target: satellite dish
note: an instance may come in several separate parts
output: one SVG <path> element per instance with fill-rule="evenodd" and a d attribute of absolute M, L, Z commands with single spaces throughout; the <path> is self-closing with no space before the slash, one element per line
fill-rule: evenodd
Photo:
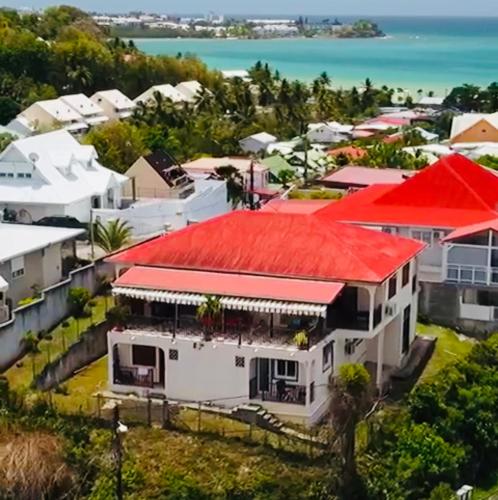
<path fill-rule="evenodd" d="M 29 158 L 32 163 L 36 163 L 39 159 L 39 155 L 37 153 L 33 152 L 29 154 Z"/>

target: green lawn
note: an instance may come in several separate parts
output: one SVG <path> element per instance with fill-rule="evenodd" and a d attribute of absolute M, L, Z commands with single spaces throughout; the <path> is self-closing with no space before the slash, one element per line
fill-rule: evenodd
<path fill-rule="evenodd" d="M 62 322 L 55 328 L 38 344 L 39 352 L 34 355 L 26 355 L 9 369 L 5 374 L 9 380 L 10 386 L 14 389 L 27 389 L 30 385 L 33 379 L 33 373 L 37 374 L 41 372 L 47 363 L 55 359 L 77 341 L 80 335 L 93 324 L 97 324 L 105 319 L 106 309 L 112 307 L 113 303 L 112 297 L 94 297 L 95 306 L 91 308 L 92 315 L 86 318 L 77 319 L 70 317 L 64 322 Z"/>
<path fill-rule="evenodd" d="M 73 377 L 65 382 L 62 386 L 67 390 L 67 394 L 60 394 L 53 393 L 52 400 L 61 411 L 70 413 L 79 412 L 95 414 L 97 402 L 93 396 L 96 392 L 106 389 L 107 381 L 107 356 L 104 356 L 86 367 L 80 371 Z"/>
<path fill-rule="evenodd" d="M 469 353 L 474 343 L 473 340 L 459 335 L 451 329 L 433 325 L 418 324 L 417 329 L 417 334 L 435 337 L 437 340 L 435 350 L 419 380 L 420 381 L 432 378 L 443 368 L 448 364 L 462 358 Z"/>

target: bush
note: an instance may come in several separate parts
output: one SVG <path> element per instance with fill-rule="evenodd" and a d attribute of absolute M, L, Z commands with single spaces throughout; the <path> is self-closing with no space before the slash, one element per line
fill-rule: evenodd
<path fill-rule="evenodd" d="M 90 300 L 91 296 L 89 290 L 81 287 L 77 288 L 72 288 L 69 290 L 68 299 L 72 315 L 76 318 L 84 317 L 87 313 L 87 306 Z"/>

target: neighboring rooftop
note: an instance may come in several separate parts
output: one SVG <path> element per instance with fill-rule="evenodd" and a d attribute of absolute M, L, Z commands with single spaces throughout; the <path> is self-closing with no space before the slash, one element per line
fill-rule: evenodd
<path fill-rule="evenodd" d="M 452 154 L 441 159 L 399 185 L 387 184 L 373 185 L 347 197 L 321 210 L 317 214 L 340 221 L 379 224 L 383 223 L 400 225 L 454 228 L 488 220 L 497 217 L 496 209 L 498 202 L 498 177 L 484 168 L 459 154 Z"/>
<path fill-rule="evenodd" d="M 108 261 L 132 265 L 262 275 L 278 277 L 379 283 L 383 281 L 422 250 L 426 245 L 414 240 L 396 237 L 380 232 L 340 223 L 310 215 L 241 211 L 236 211 L 144 243 L 112 256 Z"/>
<path fill-rule="evenodd" d="M 47 247 L 51 245 L 75 238 L 84 233 L 84 229 L 69 229 L 43 226 L 37 226 L 20 224 L 0 223 L 0 241 L 3 243 L 0 246 L 0 262 L 4 262 L 12 259 Z"/>
<path fill-rule="evenodd" d="M 241 172 L 249 172 L 250 170 L 252 159 L 247 157 L 220 157 L 216 158 L 208 157 L 204 157 L 182 164 L 183 168 L 187 171 L 196 171 L 200 173 L 214 173 L 216 168 L 224 166 L 232 166 Z M 254 171 L 262 171 L 268 168 L 256 161 L 254 163 Z"/>
<path fill-rule="evenodd" d="M 326 186 L 338 188 L 361 187 L 366 187 L 375 184 L 399 184 L 403 182 L 409 177 L 415 174 L 416 172 L 408 170 L 385 168 L 377 168 L 358 166 L 345 166 L 322 178 L 320 182 Z"/>
<path fill-rule="evenodd" d="M 155 151 L 154 153 L 144 156 L 144 160 L 154 169 L 169 187 L 177 187 L 192 183 L 193 182 L 188 176 L 186 172 L 176 161 L 170 154 L 164 151 Z"/>
<path fill-rule="evenodd" d="M 476 113 L 468 113 L 456 116 L 453 118 L 450 136 L 451 140 L 457 139 L 460 134 L 482 121 L 489 123 L 493 128 L 498 129 L 498 112 L 490 114 Z"/>
<path fill-rule="evenodd" d="M 330 200 L 283 199 L 274 199 L 263 205 L 260 211 L 266 212 L 281 213 L 306 214 L 311 214 L 327 206 L 331 203 L 334 203 Z"/>

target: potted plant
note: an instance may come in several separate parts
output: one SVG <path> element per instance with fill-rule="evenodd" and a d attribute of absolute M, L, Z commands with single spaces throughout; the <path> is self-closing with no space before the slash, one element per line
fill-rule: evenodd
<path fill-rule="evenodd" d="M 309 338 L 307 333 L 305 330 L 301 330 L 294 335 L 294 342 L 297 347 L 301 350 L 305 350 L 308 349 L 309 342 Z"/>
<path fill-rule="evenodd" d="M 219 297 L 216 297 L 207 295 L 204 302 L 197 307 L 197 318 L 203 326 L 205 339 L 206 341 L 210 340 L 213 333 L 218 324 L 221 317 L 221 303 Z"/>

